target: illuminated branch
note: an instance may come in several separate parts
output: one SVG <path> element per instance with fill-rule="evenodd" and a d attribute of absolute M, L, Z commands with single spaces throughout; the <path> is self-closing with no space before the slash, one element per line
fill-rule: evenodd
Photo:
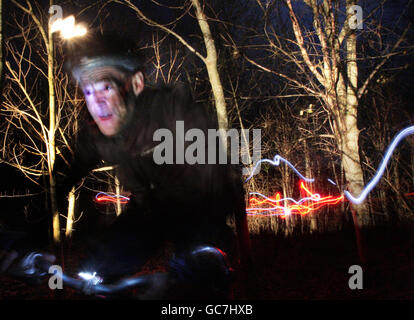
<path fill-rule="evenodd" d="M 139 8 L 133 4 L 128 0 L 124 0 L 124 1 L 127 5 L 129 7 L 135 11 L 140 19 L 150 26 L 156 27 L 174 36 L 193 53 L 197 55 L 201 60 L 205 62 L 206 58 L 189 44 L 185 39 L 170 28 L 167 27 L 152 20 L 143 14 L 141 10 L 137 9 Z M 120 1 L 114 1 L 114 2 L 122 4 L 124 2 Z"/>

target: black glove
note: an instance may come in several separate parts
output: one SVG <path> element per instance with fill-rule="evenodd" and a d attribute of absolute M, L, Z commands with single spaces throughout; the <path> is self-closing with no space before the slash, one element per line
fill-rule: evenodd
<path fill-rule="evenodd" d="M 56 259 L 54 255 L 43 253 L 36 253 L 33 249 L 33 244 L 28 234 L 23 232 L 7 231 L 0 231 L 0 273 L 6 272 L 11 275 L 22 279 L 31 284 L 39 284 L 41 276 L 47 273 L 45 270 L 40 270 L 35 264 L 35 258 L 41 255 L 43 259 L 51 263 L 53 263 Z"/>
<path fill-rule="evenodd" d="M 39 259 L 41 259 L 45 262 L 42 262 L 42 266 L 47 265 L 51 265 L 56 260 L 55 256 L 50 254 L 37 252 L 30 252 L 21 257 L 21 256 L 16 259 L 17 261 L 10 266 L 8 270 L 8 273 L 15 277 L 20 278 L 29 284 L 36 285 L 40 284 L 42 277 L 48 274 L 48 267 L 47 270 L 41 267 L 38 262 L 40 262 Z"/>

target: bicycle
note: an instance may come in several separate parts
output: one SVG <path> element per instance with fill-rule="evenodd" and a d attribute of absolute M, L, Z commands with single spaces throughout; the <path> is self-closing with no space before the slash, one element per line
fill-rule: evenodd
<path fill-rule="evenodd" d="M 29 252 L 8 272 L 16 277 L 28 280 L 37 280 L 51 276 L 60 277 L 63 284 L 85 295 L 100 298 L 111 298 L 130 289 L 137 289 L 142 291 L 138 298 L 141 299 L 163 299 L 163 294 L 166 288 L 179 284 L 188 283 L 192 280 L 192 270 L 182 270 L 176 271 L 183 265 L 177 260 L 173 260 L 173 271 L 165 272 L 158 272 L 124 278 L 108 284 L 104 283 L 104 279 L 95 273 L 82 271 L 77 274 L 79 278 L 73 277 L 64 272 L 59 273 L 55 273 L 57 266 L 45 258 L 45 254 L 38 252 Z M 206 268 L 223 275 L 223 279 L 231 279 L 234 271 L 229 266 L 226 254 L 214 247 L 206 246 L 196 248 L 190 254 L 192 258 L 200 260 L 201 264 L 205 265 L 206 258 L 213 262 Z M 220 298 L 224 298 L 223 294 L 220 296 L 219 292 L 215 292 Z M 226 283 L 223 283 L 223 287 L 226 287 Z M 214 277 L 213 281 L 218 281 Z M 205 281 L 202 283 L 209 283 Z"/>

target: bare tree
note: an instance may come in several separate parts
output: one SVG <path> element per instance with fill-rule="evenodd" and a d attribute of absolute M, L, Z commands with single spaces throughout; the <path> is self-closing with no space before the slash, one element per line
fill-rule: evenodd
<path fill-rule="evenodd" d="M 76 124 L 77 112 L 70 107 L 78 102 L 68 91 L 68 77 L 61 72 L 62 64 L 55 64 L 54 41 L 51 33 L 47 26 L 48 19 L 47 11 L 40 8 L 34 8 L 29 0 L 24 5 L 17 1 L 13 0 L 13 4 L 21 10 L 21 20 L 15 19 L 15 26 L 18 33 L 5 42 L 7 57 L 5 74 L 7 82 L 4 92 L 1 112 L 6 122 L 3 131 L 1 151 L 4 162 L 18 169 L 30 180 L 36 184 L 42 185 L 41 177 L 48 177 L 48 186 L 50 206 L 53 222 L 53 239 L 56 244 L 61 240 L 60 231 L 59 213 L 57 206 L 55 180 L 53 170 L 56 157 L 65 148 L 69 147 L 68 139 L 76 130 Z M 46 96 L 47 106 L 44 101 Z"/>
<path fill-rule="evenodd" d="M 227 129 L 228 123 L 226 104 L 223 90 L 217 66 L 217 52 L 211 32 L 207 17 L 202 6 L 198 0 L 191 0 L 191 6 L 184 5 L 182 8 L 184 12 L 188 12 L 192 6 L 195 10 L 196 18 L 202 33 L 206 51 L 206 56 L 197 50 L 180 35 L 173 30 L 172 23 L 164 25 L 153 20 L 146 16 L 138 7 L 128 0 L 122 1 L 113 1 L 115 2 L 126 5 L 132 9 L 137 15 L 140 20 L 153 27 L 160 29 L 176 38 L 201 60 L 205 64 L 208 74 L 214 98 L 218 121 L 220 129 Z"/>
<path fill-rule="evenodd" d="M 364 185 L 364 177 L 359 152 L 359 130 L 357 125 L 359 101 L 366 92 L 370 83 L 376 76 L 378 72 L 389 60 L 393 56 L 401 53 L 408 28 L 403 31 L 393 44 L 386 46 L 369 73 L 362 80 L 359 73 L 357 37 L 359 30 L 355 12 L 358 1 L 354 0 L 339 1 L 325 0 L 321 2 L 314 0 L 304 0 L 294 8 L 291 0 L 285 0 L 286 8 L 273 1 L 269 1 L 265 4 L 257 0 L 257 4 L 262 10 L 265 22 L 264 33 L 270 51 L 279 59 L 283 59 L 290 66 L 296 68 L 299 74 L 307 75 L 306 82 L 283 71 L 275 70 L 257 62 L 257 59 L 245 56 L 247 60 L 263 70 L 271 73 L 286 80 L 294 90 L 300 90 L 316 98 L 326 110 L 333 119 L 333 132 L 341 157 L 348 188 L 352 194 L 358 195 L 362 192 Z M 285 38 L 280 34 L 272 23 L 273 11 L 276 7 L 283 12 L 288 12 L 294 38 Z M 370 225 L 369 211 L 366 202 L 358 205 L 352 204 L 356 214 L 356 224 L 362 226 Z M 300 20 L 297 13 L 299 9 L 308 14 L 310 9 L 312 21 Z M 363 23 L 367 23 L 369 17 L 376 9 L 371 9 L 372 11 L 365 15 Z"/>

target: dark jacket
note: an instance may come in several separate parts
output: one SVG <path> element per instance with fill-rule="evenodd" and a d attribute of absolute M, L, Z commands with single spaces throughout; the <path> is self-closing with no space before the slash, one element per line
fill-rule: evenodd
<path fill-rule="evenodd" d="M 73 185 L 104 160 L 105 165 L 117 165 L 117 175 L 124 189 L 130 191 L 132 195 L 128 208 L 117 220 L 100 243 L 96 260 L 113 260 L 114 253 L 119 257 L 118 262 L 135 255 L 139 261 L 133 261 L 134 267 L 138 267 L 155 252 L 164 240 L 172 240 L 178 250 L 185 250 L 195 245 L 204 244 L 218 246 L 225 250 L 230 250 L 231 237 L 226 221 L 227 217 L 235 213 L 244 215 L 244 198 L 240 171 L 238 166 L 225 164 L 156 164 L 153 157 L 154 148 L 162 142 L 153 140 L 155 130 L 163 128 L 170 130 L 174 135 L 174 147 L 177 142 L 176 121 L 184 121 L 185 131 L 195 128 L 202 130 L 205 134 L 205 159 L 207 163 L 207 130 L 216 128 L 216 121 L 209 115 L 205 106 L 194 103 L 188 90 L 183 87 L 165 87 L 144 90 L 137 99 L 134 111 L 121 132 L 115 136 L 109 138 L 102 135 L 95 124 L 88 125 L 79 133 L 74 160 L 65 180 L 58 182 L 58 194 L 63 198 Z M 185 148 L 194 142 L 185 142 Z M 174 161 L 176 160 L 176 153 L 174 148 Z M 213 148 L 219 148 L 217 143 Z M 112 263 L 111 269 L 116 269 Z"/>

